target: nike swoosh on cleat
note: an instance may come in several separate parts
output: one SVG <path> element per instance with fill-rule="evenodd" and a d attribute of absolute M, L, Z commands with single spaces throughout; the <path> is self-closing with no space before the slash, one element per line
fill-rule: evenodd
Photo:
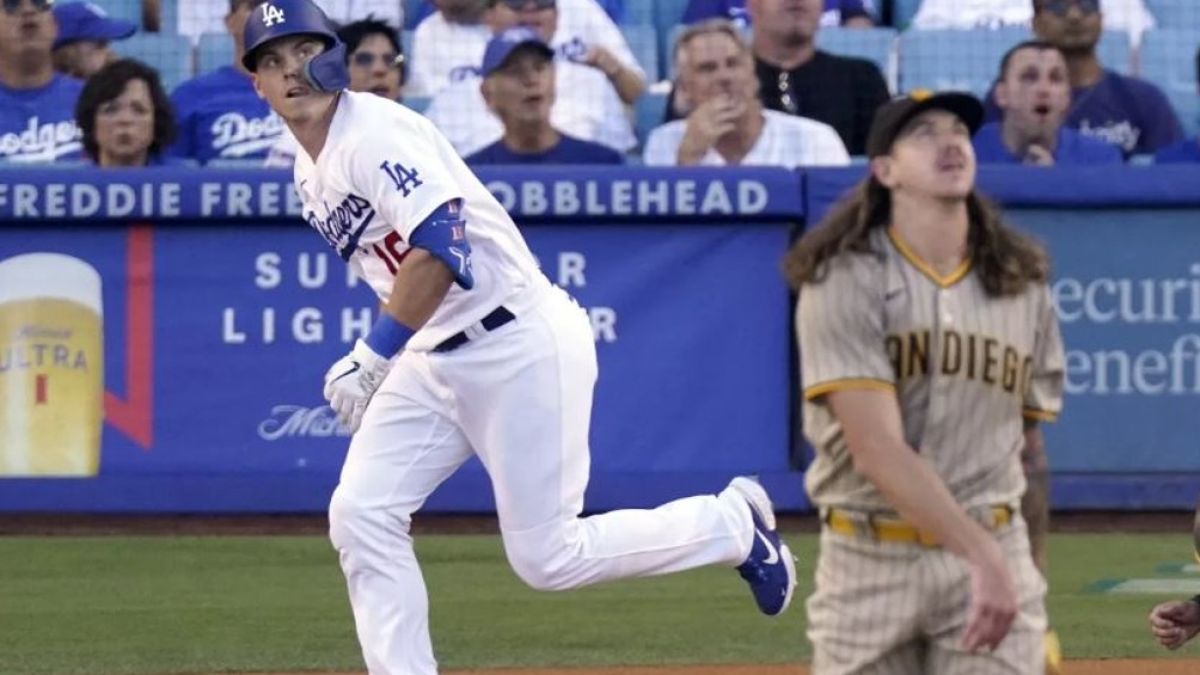
<path fill-rule="evenodd" d="M 762 531 L 756 529 L 756 534 L 762 543 L 767 547 L 769 554 L 764 561 L 764 564 L 769 565 L 777 564 L 780 560 L 778 551 L 769 539 L 764 535 Z"/>

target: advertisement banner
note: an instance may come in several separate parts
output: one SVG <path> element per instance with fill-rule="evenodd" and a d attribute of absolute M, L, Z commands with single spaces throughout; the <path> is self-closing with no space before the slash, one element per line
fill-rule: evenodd
<path fill-rule="evenodd" d="M 136 225 L 9 222 L 0 250 L 0 508 L 63 508 L 141 510 L 264 508 L 319 511 L 328 499 L 350 439 L 321 397 L 322 374 L 374 323 L 379 301 L 302 221 L 245 218 L 235 223 L 151 218 Z M 546 275 L 577 298 L 591 317 L 600 366 L 592 424 L 593 471 L 609 500 L 626 501 L 644 482 L 621 487 L 626 475 L 669 482 L 685 475 L 722 483 L 740 472 L 787 472 L 789 377 L 789 297 L 775 262 L 789 235 L 786 222 L 755 222 L 740 216 L 696 225 L 682 217 L 660 221 L 572 222 L 559 225 L 521 217 L 521 226 Z M 443 489 L 436 503 L 448 511 L 490 508 L 483 471 L 474 463 Z M 44 185 L 9 208 L 45 209 L 51 191 Z M 157 182 L 189 193 L 190 177 Z M 664 195 L 690 191 L 669 181 Z"/>

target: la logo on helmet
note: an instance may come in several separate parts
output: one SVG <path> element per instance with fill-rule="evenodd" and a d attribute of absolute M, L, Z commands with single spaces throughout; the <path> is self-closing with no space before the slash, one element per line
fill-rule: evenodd
<path fill-rule="evenodd" d="M 281 24 L 285 22 L 284 12 L 280 9 L 272 4 L 267 4 L 264 9 L 263 20 L 264 25 L 269 28 L 276 24 Z"/>

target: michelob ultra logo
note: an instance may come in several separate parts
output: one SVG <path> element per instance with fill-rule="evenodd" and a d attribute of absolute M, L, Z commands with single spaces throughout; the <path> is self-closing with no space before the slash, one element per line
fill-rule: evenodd
<path fill-rule="evenodd" d="M 103 374 L 101 283 L 99 274 L 88 263 L 73 257 L 50 253 L 33 253 L 0 261 L 0 454 L 0 476 L 93 476 L 98 472 L 104 389 Z"/>

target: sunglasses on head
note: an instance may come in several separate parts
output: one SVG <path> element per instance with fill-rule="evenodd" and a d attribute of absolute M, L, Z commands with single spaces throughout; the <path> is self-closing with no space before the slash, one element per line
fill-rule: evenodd
<path fill-rule="evenodd" d="M 399 67 L 403 64 L 405 59 L 403 54 L 390 53 L 386 54 L 376 54 L 371 52 L 359 51 L 351 55 L 351 64 L 361 67 L 372 67 L 377 61 L 381 61 L 385 67 Z"/>
<path fill-rule="evenodd" d="M 6 13 L 13 14 L 18 12 L 24 4 L 26 0 L 3 0 L 3 8 Z M 54 4 L 54 0 L 28 0 L 33 8 L 38 11 L 45 11 L 50 9 Z"/>
<path fill-rule="evenodd" d="M 536 10 L 542 10 L 552 8 L 556 6 L 556 0 L 501 0 L 499 1 L 513 11 L 518 11 L 525 8 L 527 5 L 532 4 Z"/>
<path fill-rule="evenodd" d="M 1041 6 L 1043 10 L 1059 16 L 1065 16 L 1069 11 L 1072 5 L 1078 6 L 1081 11 L 1086 14 L 1094 13 L 1099 11 L 1099 0 L 1045 0 Z"/>

